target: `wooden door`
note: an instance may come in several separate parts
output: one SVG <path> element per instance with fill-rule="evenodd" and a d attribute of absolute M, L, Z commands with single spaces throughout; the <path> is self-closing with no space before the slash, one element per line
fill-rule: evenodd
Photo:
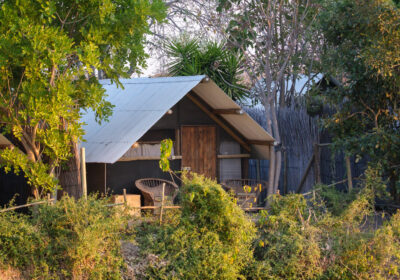
<path fill-rule="evenodd" d="M 215 179 L 217 174 L 216 142 L 216 127 L 212 126 L 183 126 L 181 129 L 181 143 L 182 165 L 182 169 L 202 174 L 210 178 Z"/>

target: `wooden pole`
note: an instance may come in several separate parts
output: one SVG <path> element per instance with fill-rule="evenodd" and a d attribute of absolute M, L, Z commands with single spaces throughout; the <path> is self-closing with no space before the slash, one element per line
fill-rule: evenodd
<path fill-rule="evenodd" d="M 256 159 L 256 177 L 259 182 L 260 180 L 261 176 L 260 172 L 261 174 L 260 169 L 260 160 L 258 159 Z"/>
<path fill-rule="evenodd" d="M 320 162 L 320 149 L 318 143 L 314 144 L 314 155 L 315 159 L 314 163 L 315 177 L 315 182 L 316 184 L 320 184 L 321 183 L 321 179 Z"/>
<path fill-rule="evenodd" d="M 268 185 L 267 198 L 265 206 L 267 208 L 269 207 L 270 201 L 269 196 L 272 195 L 273 195 L 274 184 L 275 166 L 271 163 L 275 160 L 275 156 L 274 153 L 275 153 L 273 144 L 270 146 L 269 147 L 269 161 L 268 180 Z"/>
<path fill-rule="evenodd" d="M 304 173 L 302 177 L 301 181 L 297 189 L 297 193 L 301 193 L 302 189 L 308 174 L 315 159 L 315 155 L 313 154 Z"/>
<path fill-rule="evenodd" d="M 350 157 L 348 156 L 345 157 L 346 164 L 347 176 L 348 186 L 348 190 L 349 192 L 352 191 L 353 186 L 352 179 L 351 164 Z"/>
<path fill-rule="evenodd" d="M 26 204 L 24 205 L 16 206 L 9 208 L 5 209 L 1 209 L 0 212 L 1 213 L 9 211 L 18 209 L 26 207 L 28 207 L 41 204 L 48 203 L 48 201 L 47 200 L 44 200 L 40 201 Z M 53 198 L 52 201 L 54 201 Z"/>
<path fill-rule="evenodd" d="M 107 192 L 107 163 L 104 163 L 104 194 L 108 193 Z"/>
<path fill-rule="evenodd" d="M 126 190 L 124 187 L 123 192 L 123 196 L 125 207 L 127 204 L 127 197 Z"/>
<path fill-rule="evenodd" d="M 175 155 L 181 155 L 181 134 L 180 129 L 179 127 L 175 129 L 175 138 L 174 145 L 175 143 L 174 151 Z"/>
<path fill-rule="evenodd" d="M 288 188 L 287 179 L 288 174 L 287 159 L 287 152 L 286 147 L 283 152 L 284 161 L 283 180 L 283 194 L 287 194 L 288 193 L 287 186 Z"/>
<path fill-rule="evenodd" d="M 81 170 L 82 186 L 82 190 L 83 196 L 86 200 L 87 198 L 87 187 L 86 170 L 86 164 L 85 153 L 85 149 L 83 146 L 81 149 Z"/>
<path fill-rule="evenodd" d="M 241 158 L 242 166 L 242 178 L 248 178 L 249 164 L 249 159 L 247 158 Z"/>
<path fill-rule="evenodd" d="M 56 188 L 52 194 L 52 197 L 54 201 L 57 201 L 57 194 L 58 190 Z"/>
<path fill-rule="evenodd" d="M 51 197 L 55 200 L 53 201 L 57 201 L 57 194 L 58 190 L 59 189 L 55 188 L 51 195 L 53 196 Z M 54 176 L 55 176 L 54 169 L 52 172 L 51 170 L 51 175 Z"/>
<path fill-rule="evenodd" d="M 135 209 L 140 209 L 144 210 L 153 209 L 158 209 L 162 207 L 160 206 L 143 206 L 137 207 L 139 206 L 134 206 L 130 208 Z M 164 211 L 166 209 L 181 209 L 181 206 L 177 205 L 169 206 L 167 205 L 163 207 Z M 112 204 L 108 206 L 113 206 L 118 205 L 116 204 Z M 121 204 L 117 204 L 119 205 L 121 205 Z"/>
<path fill-rule="evenodd" d="M 163 183 L 162 188 L 162 198 L 161 202 L 160 217 L 160 226 L 162 223 L 162 219 L 163 213 L 164 203 L 165 183 Z"/>

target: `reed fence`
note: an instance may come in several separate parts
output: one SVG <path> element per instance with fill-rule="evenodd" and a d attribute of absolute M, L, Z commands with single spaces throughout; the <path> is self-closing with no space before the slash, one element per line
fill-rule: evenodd
<path fill-rule="evenodd" d="M 279 108 L 277 114 L 282 146 L 277 148 L 282 150 L 282 171 L 280 175 L 279 188 L 280 192 L 284 194 L 297 191 L 310 192 L 317 181 L 327 185 L 337 182 L 341 182 L 336 184 L 339 189 L 347 189 L 349 180 L 350 179 L 342 180 L 350 175 L 353 177 L 360 177 L 364 172 L 367 165 L 365 159 L 356 163 L 353 157 L 346 158 L 343 152 L 334 150 L 330 144 L 332 141 L 332 136 L 319 125 L 320 121 L 318 117 L 310 117 L 307 113 L 306 108 L 299 106 L 293 107 Z M 269 164 L 268 160 L 249 160 L 249 179 L 268 180 L 268 174 Z M 259 108 L 245 108 L 246 112 L 265 129 L 267 128 L 264 109 Z M 320 145 L 316 158 L 315 153 L 316 145 Z M 347 174 L 350 169 L 352 174 Z"/>

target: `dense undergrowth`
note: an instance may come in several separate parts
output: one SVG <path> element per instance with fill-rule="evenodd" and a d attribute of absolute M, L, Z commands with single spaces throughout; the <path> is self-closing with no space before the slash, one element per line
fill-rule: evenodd
<path fill-rule="evenodd" d="M 64 198 L 54 206 L 35 207 L 31 216 L 9 213 L 0 215 L 0 263 L 3 271 L 17 272 L 28 279 L 122 279 L 125 265 L 121 256 L 119 241 L 129 235 L 138 253 L 131 257 L 142 267 L 136 271 L 136 279 L 317 279 L 400 279 L 400 213 L 389 216 L 375 213 L 374 204 L 376 195 L 383 193 L 385 185 L 376 169 L 368 169 L 363 187 L 348 193 L 340 192 L 325 186 L 319 186 L 314 198 L 307 199 L 302 195 L 293 194 L 282 196 L 278 194 L 270 198 L 268 210 L 248 217 L 236 204 L 233 198 L 213 181 L 195 175 L 190 179 L 184 178 L 179 199 L 183 209 L 166 211 L 162 225 L 149 221 L 137 223 L 134 234 L 126 231 L 126 216 L 115 209 L 105 207 L 107 200 L 91 198 L 87 202 Z"/>
<path fill-rule="evenodd" d="M 238 279 L 243 269 L 252 258 L 251 244 L 255 236 L 255 227 L 240 208 L 234 203 L 232 199 L 218 184 L 213 181 L 195 175 L 191 180 L 184 178 L 183 186 L 180 195 L 182 210 L 169 218 L 169 221 L 162 226 L 151 224 L 144 224 L 137 231 L 137 242 L 142 249 L 143 255 L 154 253 L 162 258 L 164 265 L 156 267 L 150 266 L 141 277 L 149 279 Z"/>
<path fill-rule="evenodd" d="M 185 185 L 182 190 L 182 212 L 171 216 L 170 221 L 162 226 L 151 224 L 144 224 L 138 229 L 137 244 L 141 247 L 142 259 L 148 254 L 155 254 L 160 258 L 158 264 L 152 264 L 137 278 L 142 279 L 399 279 L 400 253 L 400 212 L 390 217 L 382 217 L 375 212 L 374 207 L 375 195 L 384 193 L 384 185 L 377 170 L 372 168 L 367 170 L 364 186 L 349 193 L 341 192 L 321 185 L 315 197 L 307 200 L 303 195 L 292 194 L 284 196 L 278 194 L 271 197 L 269 209 L 256 216 L 245 216 L 232 199 L 215 183 L 197 176 L 192 180 L 185 179 Z M 256 221 L 253 226 L 250 220 Z"/>
<path fill-rule="evenodd" d="M 119 242 L 126 230 L 127 215 L 117 209 L 104 206 L 109 202 L 105 199 L 98 199 L 91 195 L 87 201 L 83 199 L 76 201 L 72 198 L 64 197 L 54 205 L 42 205 L 31 208 L 32 213 L 29 215 L 7 212 L 0 214 L 0 279 L 11 270 L 14 279 L 121 279 L 121 268 L 123 268 L 123 260 L 119 251 Z"/>

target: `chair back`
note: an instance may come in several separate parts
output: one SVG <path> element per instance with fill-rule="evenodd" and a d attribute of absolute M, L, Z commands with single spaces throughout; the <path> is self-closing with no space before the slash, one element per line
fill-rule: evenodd
<path fill-rule="evenodd" d="M 178 190 L 178 186 L 173 182 L 167 180 L 155 178 L 144 178 L 135 181 L 136 187 L 142 192 L 145 199 L 145 204 L 150 202 L 153 206 L 156 201 L 154 200 L 159 200 L 162 195 L 162 191 L 163 191 L 162 187 L 165 182 L 164 196 L 172 201 L 173 201 L 177 194 Z"/>

